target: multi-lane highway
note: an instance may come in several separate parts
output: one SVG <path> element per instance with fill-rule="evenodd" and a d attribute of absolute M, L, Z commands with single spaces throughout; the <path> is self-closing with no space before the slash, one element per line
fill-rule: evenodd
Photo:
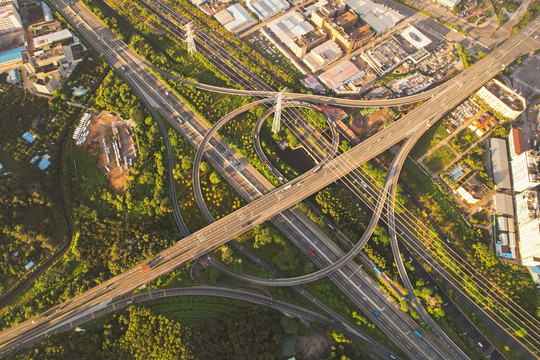
<path fill-rule="evenodd" d="M 304 186 L 294 186 L 286 191 L 276 190 L 255 201 L 239 211 L 228 216 L 187 238 L 161 253 L 155 261 L 156 265 L 150 270 L 144 273 L 137 267 L 95 288 L 66 304 L 59 307 L 55 315 L 59 322 L 79 305 L 95 306 L 118 295 L 128 293 L 139 285 L 150 281 L 180 265 L 199 256 L 272 216 L 293 205 L 298 201 L 335 180 L 375 155 L 409 135 L 415 129 L 437 119 L 450 108 L 456 105 L 523 52 L 527 52 L 538 46 L 531 34 L 538 34 L 538 22 L 537 20 L 493 53 L 467 71 L 434 97 L 437 101 L 435 105 L 433 100 L 420 107 L 408 116 L 399 121 L 399 127 L 392 125 L 370 139 L 330 162 L 317 172 L 303 175 Z M 82 18 L 79 14 L 84 12 L 85 8 L 77 8 L 77 13 L 66 7 L 67 4 L 57 1 L 56 3 L 84 36 L 93 39 L 98 45 L 98 50 L 104 54 L 105 58 L 117 68 L 124 63 L 127 71 L 125 75 L 130 78 L 141 93 L 145 94 L 155 102 L 154 106 L 161 107 L 168 117 L 177 118 L 181 115 L 165 105 L 171 100 L 155 91 L 156 80 L 146 72 L 139 58 L 133 56 L 124 46 L 122 54 L 110 49 L 117 45 L 122 49 L 122 44 L 115 44 L 119 39 L 98 39 L 108 33 L 99 31 L 96 35 L 99 24 L 87 25 L 88 17 Z M 0 334 L 0 341 L 5 342 L 35 326 L 28 321 L 17 327 Z M 190 131 L 184 130 L 191 138 L 199 136 L 195 130 Z M 110 42 L 111 47 L 102 45 Z"/>
<path fill-rule="evenodd" d="M 365 344 L 370 352 L 377 355 L 382 359 L 388 359 L 394 356 L 397 360 L 397 356 L 387 349 L 379 344 L 372 338 L 368 335 L 355 329 L 353 330 L 317 313 L 292 304 L 270 298 L 266 296 L 246 291 L 224 287 L 206 286 L 192 286 L 194 287 L 171 288 L 160 290 L 153 290 L 136 294 L 91 310 L 76 319 L 56 327 L 55 331 L 61 332 L 71 330 L 100 316 L 129 306 L 133 304 L 137 304 L 159 299 L 183 296 L 212 296 L 233 299 L 247 302 L 262 306 L 268 307 L 286 314 L 298 317 L 309 322 L 315 322 L 335 328 L 342 331 L 351 338 Z M 38 341 L 44 338 L 46 334 L 38 334 L 34 340 Z"/>
<path fill-rule="evenodd" d="M 177 98 L 166 94 L 166 88 L 143 67 L 138 67 L 142 62 L 120 41 L 105 29 L 100 30 L 100 22 L 85 14 L 86 9 L 77 4 L 75 12 L 66 7 L 63 13 L 71 16 L 75 25 L 104 56 L 109 63 L 122 74 L 128 83 L 165 117 L 173 120 L 195 118 L 188 109 L 179 107 Z M 162 253 L 152 261 L 154 269 L 143 274 L 136 268 L 62 305 L 55 308 L 36 320 L 35 324 L 28 321 L 1 334 L 0 341 L 4 342 L 20 334 L 26 333 L 14 343 L 8 344 L 5 348 L 35 340 L 35 334 L 43 334 L 52 329 L 56 331 L 59 324 L 81 317 L 90 309 L 103 307 L 114 297 L 126 293 L 126 289 L 132 289 L 142 282 L 150 281 L 149 274 L 156 273 L 157 268 L 161 274 L 169 271 L 178 265 L 170 263 L 163 268 L 173 253 Z M 385 316 L 376 319 L 376 323 L 388 334 L 393 341 L 402 346 L 409 355 L 421 353 L 428 357 L 445 358 L 440 349 L 436 349 L 428 337 L 417 341 L 410 335 L 417 326 L 394 305 L 388 321 Z M 365 292 L 357 289 L 362 283 L 359 268 L 347 271 L 347 278 L 341 277 L 342 286 L 349 296 L 355 296 L 354 301 L 373 318 L 373 310 L 365 310 L 371 308 L 386 312 L 375 305 L 388 300 L 375 283 L 367 284 L 371 291 Z M 187 125 L 179 129 L 184 132 L 192 143 L 197 143 L 199 134 L 205 133 L 204 128 L 196 128 L 201 124 L 181 122 Z M 302 240 L 311 242 L 324 236 L 320 234 L 314 236 L 308 232 L 308 229 L 302 228 L 298 238 Z M 289 231 L 296 230 L 299 225 L 290 221 L 288 217 L 280 215 L 280 220 L 288 227 Z M 256 196 L 262 195 L 255 178 L 255 190 L 249 191 Z M 316 247 L 324 251 L 324 245 L 316 243 Z M 378 298 L 373 298 L 371 293 L 377 294 Z M 301 218 L 303 214 L 297 214 L 296 218 Z M 46 320 L 46 327 L 40 326 Z M 179 123 L 173 124 L 178 128 Z M 339 253 L 333 257 L 340 257 Z M 369 298 L 369 304 L 365 301 Z"/>

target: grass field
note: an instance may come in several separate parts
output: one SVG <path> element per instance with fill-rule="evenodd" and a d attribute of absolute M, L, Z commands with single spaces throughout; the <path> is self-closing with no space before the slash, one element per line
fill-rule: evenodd
<path fill-rule="evenodd" d="M 450 135 L 446 130 L 446 123 L 442 121 L 439 121 L 429 129 L 426 132 L 415 145 L 411 152 L 411 157 L 416 160 L 438 144 L 442 140 Z"/>

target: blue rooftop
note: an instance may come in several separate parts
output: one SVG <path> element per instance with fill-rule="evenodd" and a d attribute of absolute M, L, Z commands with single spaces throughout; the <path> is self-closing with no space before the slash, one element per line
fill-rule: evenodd
<path fill-rule="evenodd" d="M 531 272 L 536 274 L 540 274 L 540 267 L 535 266 L 531 266 L 530 268 Z"/>
<path fill-rule="evenodd" d="M 21 59 L 22 59 L 22 57 L 21 52 L 26 50 L 26 49 L 25 45 L 21 47 L 2 52 L 0 52 L 0 64 L 6 63 L 14 60 Z"/>
<path fill-rule="evenodd" d="M 26 132 L 22 135 L 22 138 L 26 140 L 31 143 L 33 143 L 35 141 L 35 137 L 30 133 L 28 131 Z"/>
<path fill-rule="evenodd" d="M 17 69 L 13 69 L 8 72 L 8 82 L 12 83 L 13 84 L 20 82 L 19 73 Z"/>
<path fill-rule="evenodd" d="M 0 170 L 3 169 L 3 166 L 0 162 Z"/>
<path fill-rule="evenodd" d="M 37 165 L 41 170 L 45 170 L 51 163 L 49 160 L 43 157 L 42 158 L 38 165 Z"/>

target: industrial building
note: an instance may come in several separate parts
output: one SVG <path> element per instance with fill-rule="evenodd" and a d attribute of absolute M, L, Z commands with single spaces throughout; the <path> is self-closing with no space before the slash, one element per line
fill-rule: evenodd
<path fill-rule="evenodd" d="M 514 217 L 514 214 L 513 199 L 511 195 L 502 193 L 496 193 L 494 197 L 495 209 L 496 214 L 499 215 L 505 215 L 509 217 Z"/>
<path fill-rule="evenodd" d="M 361 58 L 369 64 L 380 76 L 393 70 L 409 57 L 409 53 L 405 51 L 395 38 L 391 38 L 390 40 L 377 45 L 373 48 L 362 52 Z"/>
<path fill-rule="evenodd" d="M 310 36 L 306 36 L 307 34 L 311 34 L 315 29 L 300 12 L 293 11 L 269 23 L 268 27 L 277 38 L 284 44 L 296 53 L 305 53 L 315 46 L 310 46 L 310 44 L 302 45 L 302 41 L 311 39 L 317 41 Z M 296 46 L 299 48 L 295 52 L 294 47 Z M 299 40 L 298 45 L 293 45 L 298 40 Z M 306 37 L 302 40 L 302 36 Z M 308 46 L 310 49 L 306 50 Z M 326 36 L 324 40 L 326 40 Z"/>
<path fill-rule="evenodd" d="M 509 166 L 508 157 L 507 144 L 505 139 L 495 138 L 490 138 L 490 147 L 493 171 L 493 177 L 495 186 L 499 189 L 504 189 L 511 190 L 511 184 Z"/>
<path fill-rule="evenodd" d="M 287 1 L 283 0 L 259 0 L 251 3 L 251 0 L 247 0 L 246 3 L 249 9 L 258 17 L 260 21 L 264 21 L 279 13 L 289 9 L 290 5 Z"/>
<path fill-rule="evenodd" d="M 524 111 L 526 103 L 524 98 L 497 80 L 495 78 L 489 82 L 477 92 L 477 95 L 497 112 L 509 119 L 514 120 Z"/>
<path fill-rule="evenodd" d="M 462 1 L 460 0 L 437 0 L 438 3 L 442 5 L 450 8 L 451 9 L 452 9 Z"/>
<path fill-rule="evenodd" d="M 347 5 L 366 23 L 379 35 L 391 29 L 405 17 L 384 5 L 368 0 L 346 0 Z"/>
<path fill-rule="evenodd" d="M 237 3 L 229 6 L 225 9 L 218 12 L 214 14 L 214 17 L 228 30 L 233 33 L 238 33 L 243 31 L 247 29 L 256 24 L 256 20 L 252 19 L 248 11 L 244 9 L 241 5 Z"/>
<path fill-rule="evenodd" d="M 331 40 L 327 40 L 327 41 L 311 50 L 302 60 L 308 67 L 312 72 L 316 72 L 325 66 L 335 61 L 341 57 L 343 53 L 341 49 L 337 43 Z"/>
<path fill-rule="evenodd" d="M 338 88 L 343 85 L 351 82 L 357 78 L 363 76 L 364 72 L 362 71 L 355 65 L 349 60 L 341 61 L 341 62 L 325 72 L 319 75 L 319 80 L 325 85 L 329 88 L 334 90 Z"/>
<path fill-rule="evenodd" d="M 23 63 L 22 52 L 26 50 L 25 46 L 12 49 L 6 51 L 0 52 L 0 72 L 7 71 L 20 67 Z"/>

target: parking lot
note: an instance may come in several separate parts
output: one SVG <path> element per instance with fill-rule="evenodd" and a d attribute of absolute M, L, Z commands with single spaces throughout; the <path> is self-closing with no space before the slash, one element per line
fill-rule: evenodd
<path fill-rule="evenodd" d="M 527 56 L 523 58 L 522 66 L 517 67 L 515 71 L 511 75 L 513 82 L 514 88 L 526 98 L 540 93 L 540 55 Z"/>

